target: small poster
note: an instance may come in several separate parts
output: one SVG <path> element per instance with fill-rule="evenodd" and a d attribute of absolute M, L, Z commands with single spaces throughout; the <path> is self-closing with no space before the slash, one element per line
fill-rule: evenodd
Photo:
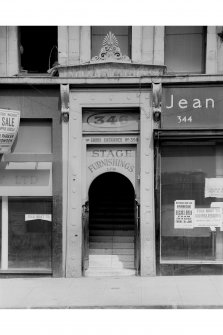
<path fill-rule="evenodd" d="M 40 220 L 48 221 L 52 221 L 52 215 L 50 214 L 25 214 L 25 221 Z"/>
<path fill-rule="evenodd" d="M 211 207 L 218 207 L 222 208 L 222 226 L 220 227 L 220 231 L 223 231 L 223 202 L 212 202 L 211 205 Z"/>
<path fill-rule="evenodd" d="M 12 145 L 16 137 L 18 131 L 20 119 L 20 111 L 3 109 L 0 109 L 0 154 L 10 151 Z"/>
<path fill-rule="evenodd" d="M 222 227 L 222 208 L 218 207 L 213 207 L 209 208 L 195 208 L 194 211 L 194 227 L 210 227 L 208 228 L 215 227 Z"/>
<path fill-rule="evenodd" d="M 205 198 L 210 197 L 223 198 L 223 178 L 205 178 Z"/>
<path fill-rule="evenodd" d="M 174 203 L 174 228 L 179 229 L 193 229 L 193 214 L 195 205 L 195 201 L 193 200 L 176 200 Z"/>

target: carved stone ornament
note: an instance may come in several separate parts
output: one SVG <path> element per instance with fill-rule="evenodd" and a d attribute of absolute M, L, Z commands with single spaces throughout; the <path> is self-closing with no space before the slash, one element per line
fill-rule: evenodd
<path fill-rule="evenodd" d="M 98 56 L 93 57 L 90 62 L 90 63 L 107 61 L 116 62 L 131 62 L 130 58 L 127 56 L 122 54 L 118 44 L 118 40 L 112 32 L 109 32 L 104 38 L 103 42 L 103 46 Z"/>

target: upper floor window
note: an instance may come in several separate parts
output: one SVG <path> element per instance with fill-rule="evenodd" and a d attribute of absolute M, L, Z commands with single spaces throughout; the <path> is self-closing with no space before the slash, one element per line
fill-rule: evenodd
<path fill-rule="evenodd" d="M 20 43 L 19 47 L 20 51 L 20 68 L 21 72 L 36 73 L 46 73 L 49 69 L 53 67 L 57 61 L 58 57 L 57 28 L 56 26 L 21 26 L 19 30 L 20 38 Z"/>
<path fill-rule="evenodd" d="M 165 29 L 165 63 L 168 72 L 193 73 L 204 73 L 205 69 L 205 35 L 206 30 L 205 27 L 197 26 L 167 26 Z"/>
<path fill-rule="evenodd" d="M 98 56 L 102 48 L 104 39 L 109 32 L 110 32 L 115 35 L 116 40 L 117 38 L 118 45 L 121 51 L 122 55 L 129 56 L 127 57 L 131 58 L 131 27 L 125 26 L 93 26 L 91 29 L 91 57 L 93 57 Z"/>

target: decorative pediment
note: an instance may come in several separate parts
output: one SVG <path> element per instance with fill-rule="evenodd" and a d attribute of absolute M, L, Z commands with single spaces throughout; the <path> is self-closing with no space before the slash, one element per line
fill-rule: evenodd
<path fill-rule="evenodd" d="M 166 67 L 161 65 L 154 65 L 139 63 L 132 62 L 130 58 L 126 55 L 122 55 L 117 38 L 111 31 L 103 38 L 103 45 L 98 56 L 93 57 L 90 61 L 80 64 L 72 64 L 64 66 L 59 65 L 55 68 L 59 71 L 59 76 L 63 78 L 65 77 L 76 78 L 86 78 L 90 79 L 95 78 L 139 78 L 153 76 L 161 76 L 165 73 Z"/>
<path fill-rule="evenodd" d="M 127 56 L 122 54 L 118 41 L 115 35 L 110 31 L 104 38 L 102 43 L 103 45 L 98 56 L 96 56 L 91 59 L 90 63 L 103 62 L 103 61 L 110 62 L 131 62 L 130 58 Z"/>

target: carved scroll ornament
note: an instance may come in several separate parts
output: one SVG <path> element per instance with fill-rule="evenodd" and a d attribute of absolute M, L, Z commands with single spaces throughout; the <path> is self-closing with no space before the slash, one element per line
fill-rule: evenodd
<path fill-rule="evenodd" d="M 115 36 L 112 32 L 109 32 L 105 37 L 103 41 L 103 46 L 98 56 L 96 56 L 91 59 L 91 63 L 96 62 L 109 61 L 128 62 L 128 63 L 132 61 L 130 59 L 128 56 L 124 55 L 123 56 L 119 47 L 117 38 Z"/>

